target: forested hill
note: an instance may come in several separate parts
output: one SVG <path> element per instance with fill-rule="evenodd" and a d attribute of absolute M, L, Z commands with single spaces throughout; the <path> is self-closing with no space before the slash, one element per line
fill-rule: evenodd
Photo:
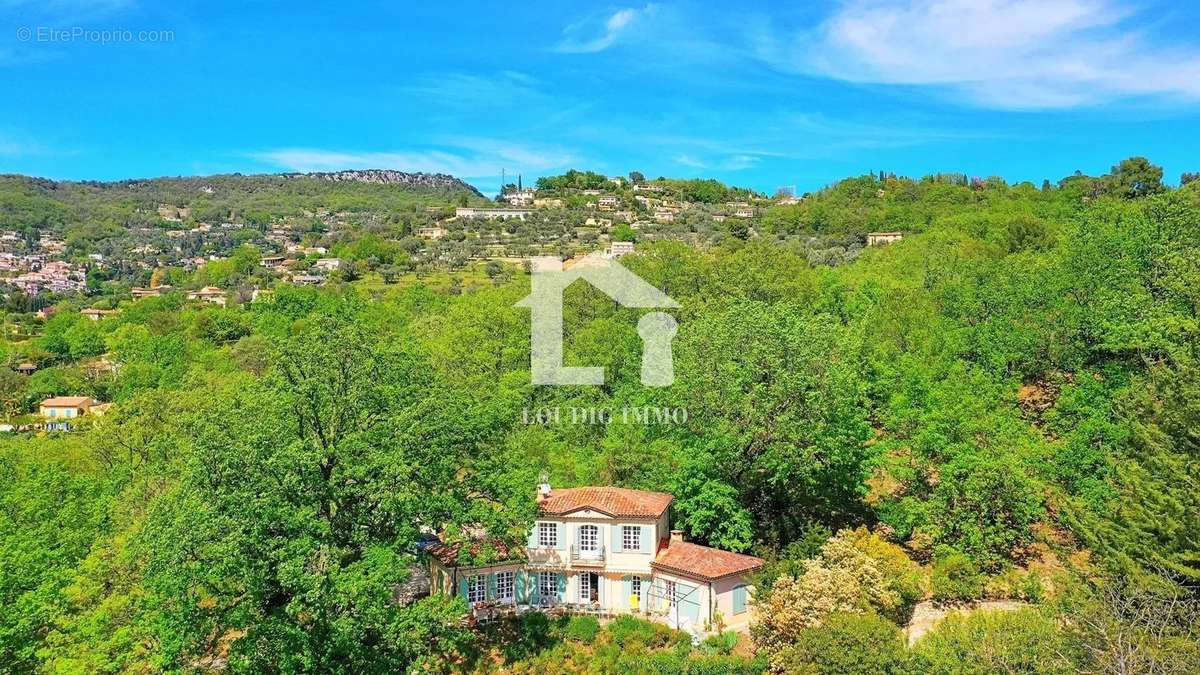
<path fill-rule="evenodd" d="M 232 219 L 262 226 L 280 218 L 318 209 L 384 211 L 410 208 L 415 204 L 445 204 L 484 200 L 476 189 L 460 179 L 446 174 L 410 173 L 388 170 L 358 170 L 329 173 L 244 175 L 232 174 L 196 177 L 167 177 L 109 182 L 87 181 L 59 181 L 16 175 L 0 175 L 0 228 L 11 229 L 38 228 L 63 229 L 82 227 L 162 225 L 157 210 L 159 206 L 188 207 L 188 221 L 219 222 Z"/>

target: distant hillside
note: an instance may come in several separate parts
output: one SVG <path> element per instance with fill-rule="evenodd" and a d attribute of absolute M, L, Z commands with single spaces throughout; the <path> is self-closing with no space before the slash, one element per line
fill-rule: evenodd
<path fill-rule="evenodd" d="M 237 174 L 189 177 L 166 177 L 105 182 L 95 181 L 59 181 L 15 175 L 0 175 L 0 229 L 45 228 L 67 230 L 81 226 L 137 227 L 160 223 L 156 211 L 161 206 L 188 207 L 192 222 L 234 220 L 263 226 L 281 217 L 293 217 L 322 210 L 385 213 L 479 201 L 485 199 L 474 187 L 455 177 L 443 174 L 410 173 L 375 169 L 328 173 L 243 175 Z"/>
<path fill-rule="evenodd" d="M 332 181 L 346 181 L 390 185 L 398 185 L 412 188 L 442 191 L 468 191 L 479 197 L 484 197 L 477 189 L 458 178 L 447 174 L 411 173 L 387 169 L 365 169 L 333 172 L 302 173 L 284 174 L 290 177 L 303 177 L 307 176 Z"/>

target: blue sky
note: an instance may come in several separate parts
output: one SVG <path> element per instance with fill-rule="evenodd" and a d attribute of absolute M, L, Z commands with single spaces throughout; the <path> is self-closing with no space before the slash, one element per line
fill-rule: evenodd
<path fill-rule="evenodd" d="M 494 193 L 502 169 L 531 178 L 578 167 L 620 175 L 636 169 L 650 176 L 709 176 L 768 192 L 785 185 L 808 191 L 843 177 L 880 169 L 914 176 L 941 170 L 1038 182 L 1079 170 L 1099 174 L 1126 155 L 1143 154 L 1165 167 L 1168 182 L 1200 165 L 1200 8 L 1181 2 L 1123 4 L 1106 0 L 860 0 L 786 8 L 775 2 L 462 3 L 450 2 L 135 2 L 127 0 L 0 0 L 0 171 L 70 179 L 373 168 L 450 172 Z M 73 30 L 114 32 L 106 45 L 95 32 L 71 36 Z"/>

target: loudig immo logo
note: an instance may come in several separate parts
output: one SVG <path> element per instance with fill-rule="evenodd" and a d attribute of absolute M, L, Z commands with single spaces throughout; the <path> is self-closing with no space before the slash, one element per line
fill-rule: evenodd
<path fill-rule="evenodd" d="M 516 305 L 531 308 L 531 377 L 533 385 L 602 385 L 605 380 L 604 368 L 598 367 L 563 366 L 563 298 L 566 288 L 581 278 L 625 307 L 640 308 L 678 308 L 678 303 L 616 261 L 594 252 L 566 270 L 559 259 L 551 257 L 532 258 L 532 292 Z M 671 315 L 663 312 L 652 312 L 643 316 L 638 322 L 638 332 L 643 344 L 641 379 L 643 386 L 664 387 L 673 384 L 674 376 L 671 344 L 677 329 L 677 323 Z"/>

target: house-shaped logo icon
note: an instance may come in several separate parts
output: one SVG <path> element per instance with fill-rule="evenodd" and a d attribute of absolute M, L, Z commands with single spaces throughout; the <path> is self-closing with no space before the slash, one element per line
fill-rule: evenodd
<path fill-rule="evenodd" d="M 568 367 L 563 365 L 563 298 L 566 288 L 579 279 L 583 279 L 626 308 L 678 308 L 678 304 L 668 296 L 617 262 L 595 252 L 566 270 L 559 259 L 551 257 L 532 258 L 532 292 L 516 305 L 531 308 L 531 371 L 533 385 L 600 385 L 604 383 L 604 370 L 599 367 Z M 674 380 L 671 346 L 677 327 L 675 319 L 668 313 L 655 312 L 643 315 L 638 324 L 638 331 L 643 343 L 641 382 L 647 386 L 669 386 Z"/>

